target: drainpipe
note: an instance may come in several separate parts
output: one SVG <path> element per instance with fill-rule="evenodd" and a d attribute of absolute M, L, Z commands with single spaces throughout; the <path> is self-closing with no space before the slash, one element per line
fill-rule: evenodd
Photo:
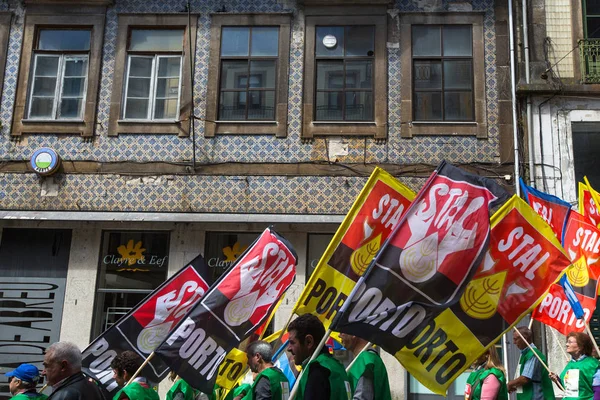
<path fill-rule="evenodd" d="M 526 97 L 526 111 L 527 125 L 529 162 L 529 184 L 531 187 L 535 187 L 535 158 L 534 145 L 533 126 L 532 103 L 532 96 L 528 94 Z M 529 47 L 528 31 L 527 8 L 527 0 L 522 0 L 522 14 L 523 36 L 526 84 L 530 84 L 530 70 Z"/>
<path fill-rule="evenodd" d="M 513 13 L 512 0 L 507 0 L 508 4 L 509 41 L 510 49 L 510 64 L 511 86 L 512 108 L 513 135 L 514 147 L 514 177 L 515 191 L 518 197 L 520 196 L 519 173 L 519 147 L 518 138 L 517 115 L 516 87 L 515 66 L 515 55 L 513 17 Z"/>

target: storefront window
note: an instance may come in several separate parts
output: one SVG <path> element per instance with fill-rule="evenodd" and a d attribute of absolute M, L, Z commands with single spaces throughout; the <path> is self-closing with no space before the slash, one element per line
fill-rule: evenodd
<path fill-rule="evenodd" d="M 167 279 L 170 232 L 111 231 L 104 231 L 102 235 L 102 242 L 99 263 L 99 273 L 95 315 L 92 335 L 95 337 L 111 326 Z"/>

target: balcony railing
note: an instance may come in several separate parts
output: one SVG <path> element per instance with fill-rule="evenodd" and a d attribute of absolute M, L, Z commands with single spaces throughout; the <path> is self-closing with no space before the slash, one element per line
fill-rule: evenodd
<path fill-rule="evenodd" d="M 583 39 L 579 41 L 580 59 L 581 65 L 582 83 L 593 84 L 600 83 L 600 39 Z"/>

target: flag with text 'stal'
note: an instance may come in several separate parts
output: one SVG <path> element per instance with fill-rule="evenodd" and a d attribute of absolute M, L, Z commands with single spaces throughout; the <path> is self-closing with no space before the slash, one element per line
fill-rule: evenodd
<path fill-rule="evenodd" d="M 394 230 L 357 285 L 356 289 L 332 324 L 334 330 L 359 336 L 376 344 L 395 356 L 421 332 L 435 314 L 447 309 L 458 301 L 487 250 L 490 236 L 490 210 L 507 200 L 508 195 L 495 181 L 468 173 L 443 161 L 424 185 L 402 220 Z M 443 389 L 435 388 L 437 393 L 443 393 Z"/>
<path fill-rule="evenodd" d="M 534 319 L 552 327 L 565 335 L 572 331 L 581 332 L 585 331 L 585 322 L 589 323 L 596 306 L 598 283 L 600 276 L 600 231 L 590 219 L 575 211 L 571 211 L 567 223 L 562 244 L 572 264 L 567 270 L 565 274 L 584 312 L 584 319 L 580 319 L 574 314 L 564 289 L 559 283 L 552 285 L 548 293 L 532 315 Z"/>
<path fill-rule="evenodd" d="M 562 242 L 563 236 L 571 209 L 571 204 L 555 196 L 539 191 L 536 189 L 525 184 L 521 177 L 520 179 L 520 184 L 526 201 L 536 213 L 541 216 L 552 229 L 558 239 Z"/>
<path fill-rule="evenodd" d="M 212 283 L 209 268 L 200 254 L 185 267 L 162 284 L 127 314 L 105 331 L 88 346 L 82 353 L 82 370 L 89 376 L 98 381 L 102 388 L 112 396 L 120 389 L 113 377 L 113 371 L 110 364 L 116 355 L 127 349 L 136 352 L 141 358 L 146 359 L 166 337 L 169 333 L 208 290 Z M 152 382 L 157 383 L 166 377 L 169 371 L 168 365 L 158 358 L 153 358 L 141 374 Z"/>
<path fill-rule="evenodd" d="M 596 200 L 600 198 L 600 194 L 592 188 L 586 183 L 578 182 L 578 204 L 579 212 L 593 224 L 598 227 L 600 227 L 600 211 L 597 206 Z"/>
<path fill-rule="evenodd" d="M 155 349 L 155 354 L 171 367 L 183 379 L 195 388 L 205 393 L 212 393 L 219 366 L 229 351 L 254 332 L 271 313 L 279 299 L 294 281 L 297 262 L 297 255 L 293 248 L 282 236 L 268 228 L 261 235 L 235 262 L 219 281 L 210 288 L 208 292 L 184 318 L 166 339 Z"/>

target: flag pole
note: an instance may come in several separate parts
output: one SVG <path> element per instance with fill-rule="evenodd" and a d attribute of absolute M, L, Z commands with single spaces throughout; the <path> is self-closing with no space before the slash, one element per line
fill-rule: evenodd
<path fill-rule="evenodd" d="M 41 394 L 47 387 L 48 385 L 47 383 L 37 392 Z"/>
<path fill-rule="evenodd" d="M 585 325 L 586 331 L 590 338 L 598 355 L 600 356 L 600 350 L 596 341 L 592 333 L 588 322 L 585 322 Z"/>
<path fill-rule="evenodd" d="M 550 331 L 551 331 L 556 342 L 560 344 L 560 340 L 557 335 L 554 328 L 550 327 Z M 565 356 L 567 362 L 571 361 L 570 360 L 570 358 L 565 349 L 559 344 L 559 346 L 561 350 Z"/>
<path fill-rule="evenodd" d="M 154 350 L 145 360 L 142 364 L 130 379 L 125 385 L 126 386 L 132 383 L 134 380 L 140 373 L 145 366 L 151 361 L 155 354 Z"/>
<path fill-rule="evenodd" d="M 346 369 L 346 372 L 348 372 L 358 358 L 360 354 L 364 353 L 363 352 L 368 350 L 368 348 L 372 346 L 372 342 L 368 342 L 354 358 L 350 363 Z"/>
<path fill-rule="evenodd" d="M 534 350 L 530 343 L 528 342 L 517 328 L 514 329 L 527 346 L 531 350 L 533 354 L 540 362 L 545 369 L 550 373 L 552 372 L 546 364 L 541 358 Z M 560 382 L 555 382 L 555 383 L 564 393 L 565 389 Z"/>

